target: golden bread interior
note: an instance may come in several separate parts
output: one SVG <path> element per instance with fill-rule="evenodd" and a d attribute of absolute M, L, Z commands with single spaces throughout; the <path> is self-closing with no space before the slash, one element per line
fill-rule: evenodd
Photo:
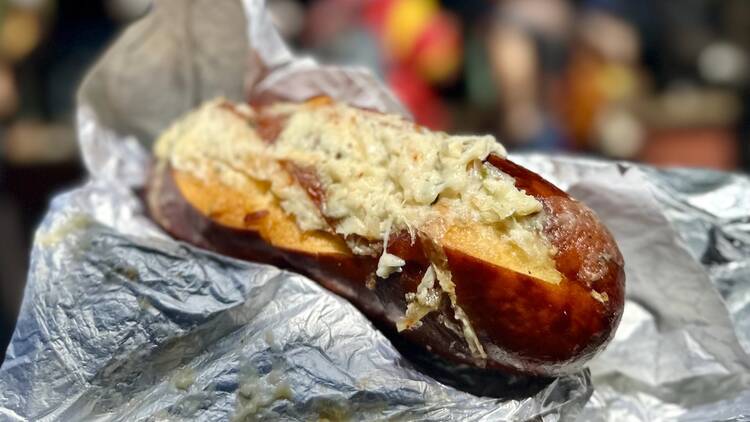
<path fill-rule="evenodd" d="M 263 239 L 274 246 L 311 254 L 352 254 L 345 242 L 336 235 L 321 231 L 303 231 L 299 229 L 293 216 L 285 213 L 275 200 L 264 182 L 254 181 L 241 191 L 221 182 L 218 176 L 198 178 L 185 171 L 172 170 L 172 175 L 183 197 L 199 212 L 219 224 L 232 228 L 258 232 Z M 557 283 L 560 277 L 553 260 L 530 256 L 520 248 L 504 233 L 502 228 L 491 225 L 474 224 L 450 227 L 442 239 L 442 246 L 474 257 L 490 264 L 512 270 L 546 282 Z M 542 247 L 547 246 L 540 241 Z"/>

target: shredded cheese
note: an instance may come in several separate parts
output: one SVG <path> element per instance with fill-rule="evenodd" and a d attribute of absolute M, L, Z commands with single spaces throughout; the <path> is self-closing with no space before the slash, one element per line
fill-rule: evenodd
<path fill-rule="evenodd" d="M 540 202 L 514 187 L 512 179 L 502 174 L 492 166 L 481 164 L 490 154 L 505 155 L 505 149 L 491 136 L 449 136 L 444 133 L 424 130 L 398 116 L 365 111 L 341 104 L 317 105 L 281 104 L 272 108 L 270 112 L 288 116 L 288 121 L 272 148 L 277 158 L 289 160 L 316 169 L 327 195 L 322 212 L 327 219 L 335 221 L 334 230 L 342 236 L 355 235 L 369 239 L 383 240 L 387 225 L 393 225 L 394 231 L 406 230 L 413 234 L 429 222 L 437 219 L 475 221 L 490 224 L 515 216 L 529 215 L 541 210 Z M 308 221 L 306 226 L 314 226 L 316 221 Z M 299 221 L 305 218 L 295 213 Z"/>

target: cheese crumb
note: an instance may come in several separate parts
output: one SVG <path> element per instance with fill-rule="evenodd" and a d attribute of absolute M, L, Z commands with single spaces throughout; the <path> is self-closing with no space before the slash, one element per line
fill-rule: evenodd
<path fill-rule="evenodd" d="M 606 304 L 609 300 L 609 298 L 606 292 L 604 292 L 600 293 L 594 290 L 591 290 L 591 296 L 596 300 L 603 304 Z"/>
<path fill-rule="evenodd" d="M 440 304 L 441 292 L 434 288 L 436 277 L 436 273 L 434 267 L 430 266 L 425 273 L 418 286 L 416 293 L 407 294 L 407 308 L 404 316 L 397 324 L 397 330 L 400 332 L 407 329 L 418 328 L 421 324 L 421 319 L 432 311 L 437 310 Z"/>
<path fill-rule="evenodd" d="M 395 272 L 402 272 L 401 266 L 405 265 L 405 261 L 401 258 L 395 255 L 385 252 L 384 252 L 379 259 L 376 273 L 378 277 L 385 279 Z"/>
<path fill-rule="evenodd" d="M 383 243 L 383 251 L 379 260 L 376 271 L 376 275 L 381 278 L 385 279 L 395 272 L 402 272 L 401 266 L 402 267 L 406 264 L 405 260 L 397 256 L 387 252 L 387 247 L 389 242 L 391 223 L 390 219 L 386 224 L 385 233 Z"/>

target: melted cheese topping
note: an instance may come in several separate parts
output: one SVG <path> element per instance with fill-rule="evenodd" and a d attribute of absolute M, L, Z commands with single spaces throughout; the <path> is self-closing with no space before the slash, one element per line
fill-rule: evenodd
<path fill-rule="evenodd" d="M 446 221 L 445 227 L 453 221 L 495 223 L 514 216 L 523 216 L 539 212 L 542 206 L 534 198 L 515 188 L 513 180 L 491 166 L 481 163 L 492 153 L 505 157 L 505 149 L 491 136 L 450 136 L 444 133 L 425 130 L 398 116 L 365 111 L 340 104 L 315 105 L 281 104 L 270 109 L 271 113 L 289 116 L 287 124 L 272 147 L 275 156 L 315 169 L 325 189 L 326 196 L 322 212 L 329 221 L 333 220 L 334 231 L 343 236 L 355 235 L 372 240 L 383 240 L 388 227 L 393 231 L 406 230 L 414 234 L 436 220 Z M 311 220 L 302 223 L 311 227 L 320 222 Z"/>
<path fill-rule="evenodd" d="M 236 191 L 265 191 L 269 207 L 278 206 L 291 216 L 300 232 L 333 232 L 345 240 L 353 254 L 380 256 L 376 275 L 383 279 L 400 270 L 406 260 L 386 251 L 389 234 L 404 231 L 429 240 L 431 265 L 415 293 L 407 296 L 408 307 L 399 329 L 417 327 L 422 317 L 438 308 L 443 293 L 449 298 L 455 317 L 474 356 L 486 356 L 467 317 L 457 302 L 454 285 L 442 247 L 456 245 L 468 247 L 473 255 L 554 283 L 561 280 L 552 260 L 552 247 L 540 234 L 533 217 L 543 209 L 538 201 L 515 187 L 513 179 L 485 161 L 490 154 L 505 156 L 505 149 L 491 136 L 454 136 L 426 130 L 398 116 L 366 111 L 337 103 L 316 101 L 300 104 L 281 103 L 265 108 L 261 117 L 275 119 L 281 130 L 273 139 L 262 139 L 258 113 L 246 105 L 232 105 L 223 100 L 216 100 L 205 105 L 175 124 L 157 142 L 154 153 L 174 168 L 206 180 L 218 180 Z M 286 167 L 287 163 L 313 171 L 321 194 L 315 203 L 306 188 Z M 496 245 L 498 237 L 504 245 Z"/>

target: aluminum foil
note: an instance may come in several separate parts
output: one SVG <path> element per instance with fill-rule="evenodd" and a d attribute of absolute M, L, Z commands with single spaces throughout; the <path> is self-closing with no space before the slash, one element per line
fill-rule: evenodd
<path fill-rule="evenodd" d="M 129 28 L 91 71 L 79 93 L 78 130 L 82 154 L 91 176 L 86 184 L 55 199 L 35 238 L 27 287 L 18 324 L 0 371 L 0 420 L 417 420 L 742 420 L 750 415 L 750 181 L 743 176 L 696 171 L 661 171 L 629 164 L 536 155 L 513 157 L 591 205 L 614 233 L 625 257 L 628 288 L 625 315 L 613 343 L 583 372 L 556 380 L 531 397 L 511 400 L 475 396 L 440 383 L 417 369 L 352 306 L 303 277 L 268 266 L 236 261 L 173 241 L 146 217 L 138 194 L 146 176 L 151 139 L 176 117 L 217 94 L 233 99 L 277 97 L 299 99 L 322 93 L 368 108 L 405 113 L 397 100 L 365 70 L 323 66 L 291 53 L 274 29 L 261 1 L 161 0 L 149 15 Z"/>

